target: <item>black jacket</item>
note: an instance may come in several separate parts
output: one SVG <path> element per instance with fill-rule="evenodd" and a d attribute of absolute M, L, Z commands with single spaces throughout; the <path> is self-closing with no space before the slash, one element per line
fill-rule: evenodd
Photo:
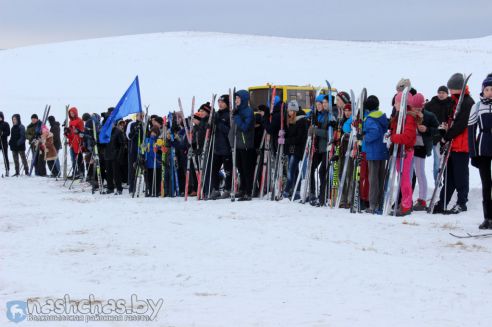
<path fill-rule="evenodd" d="M 440 124 L 444 123 L 448 123 L 449 120 L 452 114 L 453 108 L 453 100 L 449 97 L 444 100 L 440 100 L 437 96 L 435 96 L 425 105 L 424 110 L 434 114 Z M 439 130 L 435 130 L 433 136 L 433 143 L 436 144 L 439 142 L 444 134 L 439 132 Z"/>
<path fill-rule="evenodd" d="M 114 127 L 111 134 L 110 142 L 106 145 L 105 150 L 105 160 L 116 160 L 122 162 L 127 159 L 124 156 L 126 144 L 126 138 L 123 132 L 118 127 Z"/>
<path fill-rule="evenodd" d="M 215 125 L 215 137 L 214 152 L 216 155 L 225 156 L 231 155 L 231 147 L 228 136 L 230 131 L 230 113 L 229 109 L 223 109 L 225 110 L 220 110 L 215 113 L 214 121 Z"/>
<path fill-rule="evenodd" d="M 423 112 L 424 118 L 423 116 L 423 121 L 422 125 L 426 126 L 428 130 L 424 133 L 420 133 L 417 129 L 417 138 L 421 137 L 423 141 L 423 145 L 415 145 L 414 150 L 415 156 L 422 158 L 432 155 L 433 142 L 433 138 L 437 131 L 439 124 L 438 120 L 434 114 L 424 109 Z"/>
<path fill-rule="evenodd" d="M 300 159 L 302 158 L 306 141 L 307 139 L 308 125 L 306 120 L 304 116 L 297 116 L 295 124 L 287 124 L 285 139 L 285 143 L 284 147 L 286 155 L 294 155 Z"/>
<path fill-rule="evenodd" d="M 25 151 L 26 149 L 26 144 L 25 146 L 26 139 L 25 132 L 25 128 L 21 123 L 20 115 L 19 114 L 15 114 L 12 116 L 17 118 L 17 124 L 12 126 L 11 131 L 11 137 L 9 143 L 10 147 L 12 151 Z"/>
<path fill-rule="evenodd" d="M 0 112 L 0 118 L 2 119 L 0 122 L 0 148 L 4 149 L 6 150 L 8 142 L 7 143 L 7 139 L 10 134 L 10 127 L 8 123 L 6 122 L 5 121 L 4 117 L 3 112 Z"/>
<path fill-rule="evenodd" d="M 56 122 L 50 123 L 50 131 L 53 135 L 53 139 L 54 145 L 57 150 L 59 150 L 62 148 L 62 144 L 60 136 L 60 123 L 55 121 Z"/>

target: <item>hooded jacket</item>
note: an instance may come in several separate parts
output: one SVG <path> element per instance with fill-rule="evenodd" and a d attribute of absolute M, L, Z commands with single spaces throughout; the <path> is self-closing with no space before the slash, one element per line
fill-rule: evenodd
<path fill-rule="evenodd" d="M 364 136 L 362 146 L 362 151 L 366 153 L 366 160 L 388 160 L 388 150 L 386 144 L 383 142 L 384 136 L 388 129 L 388 120 L 386 114 L 379 110 L 376 110 L 369 113 L 365 119 L 363 126 L 363 132 Z"/>
<path fill-rule="evenodd" d="M 7 139 L 10 134 L 10 127 L 8 123 L 5 120 L 3 112 L 0 112 L 0 119 L 1 117 L 0 126 L 0 148 L 7 150 L 7 143 L 8 145 Z"/>
<path fill-rule="evenodd" d="M 413 150 L 413 148 L 416 142 L 416 136 L 417 122 L 415 117 L 415 113 L 409 110 L 408 110 L 405 118 L 405 122 L 403 128 L 402 133 L 398 134 L 394 134 L 397 126 L 397 116 L 394 116 L 390 126 L 392 131 L 391 136 L 391 142 L 395 144 L 405 145 L 405 151 Z"/>
<path fill-rule="evenodd" d="M 241 100 L 240 104 L 233 113 L 233 119 L 236 129 L 235 137 L 236 139 L 236 148 L 243 150 L 254 150 L 254 117 L 253 110 L 249 107 L 248 103 L 249 99 L 249 93 L 245 90 L 241 90 L 236 92 L 235 96 L 239 96 Z M 229 135 L 230 144 L 233 146 L 234 142 L 234 128 L 231 128 Z"/>
<path fill-rule="evenodd" d="M 24 125 L 21 124 L 21 118 L 19 114 L 15 114 L 11 117 L 17 119 L 17 124 L 13 124 L 12 128 L 11 129 L 11 137 L 9 141 L 9 146 L 10 144 L 11 151 L 25 151 L 26 147 L 25 142 L 26 142 L 25 129 Z"/>
<path fill-rule="evenodd" d="M 69 131 L 67 135 L 66 135 L 70 146 L 73 150 L 75 154 L 82 153 L 82 138 L 79 133 L 82 133 L 84 130 L 84 123 L 82 119 L 78 117 L 78 112 L 77 108 L 73 107 L 69 109 L 69 120 L 70 118 L 69 127 Z M 71 113 L 74 113 L 72 118 Z"/>

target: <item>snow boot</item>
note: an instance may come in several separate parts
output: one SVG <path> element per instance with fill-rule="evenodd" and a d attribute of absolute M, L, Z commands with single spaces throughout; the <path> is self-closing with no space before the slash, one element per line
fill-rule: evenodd
<path fill-rule="evenodd" d="M 401 207 L 397 210 L 396 215 L 397 217 L 401 217 L 406 216 L 411 214 L 412 210 L 411 206 L 410 208 L 408 208 Z"/>
<path fill-rule="evenodd" d="M 434 209 L 432 213 L 433 214 L 445 214 L 444 208 L 442 204 L 440 203 L 442 202 L 437 202 L 434 207 Z M 430 213 L 430 208 L 428 209 L 429 211 Z"/>
<path fill-rule="evenodd" d="M 455 204 L 451 209 L 446 212 L 449 214 L 459 214 L 459 213 L 467 211 L 467 209 L 466 205 Z"/>
<path fill-rule="evenodd" d="M 426 211 L 427 209 L 426 201 L 422 199 L 417 199 L 417 200 L 414 205 L 412 209 L 414 211 Z"/>

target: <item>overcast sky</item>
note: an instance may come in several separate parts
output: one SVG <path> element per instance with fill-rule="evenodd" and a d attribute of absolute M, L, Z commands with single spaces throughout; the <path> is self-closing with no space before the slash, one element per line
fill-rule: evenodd
<path fill-rule="evenodd" d="M 310 1 L 294 0 L 249 0 L 243 1 L 227 0 L 178 0 L 172 1 L 160 0 L 0 0 L 0 48 L 10 48 L 26 45 L 59 41 L 131 34 L 173 31 L 211 31 L 324 39 L 355 40 L 422 40 L 468 38 L 492 34 L 491 14 L 492 10 L 492 0 L 415 0 L 409 1 L 387 0 L 346 0 L 330 1 L 314 0 Z"/>

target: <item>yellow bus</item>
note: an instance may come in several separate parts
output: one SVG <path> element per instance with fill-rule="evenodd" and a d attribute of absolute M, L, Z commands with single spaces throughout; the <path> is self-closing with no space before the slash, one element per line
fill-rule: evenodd
<path fill-rule="evenodd" d="M 275 85 L 276 89 L 276 94 L 285 104 L 292 100 L 296 100 L 301 108 L 306 112 L 310 110 L 313 104 L 311 102 L 315 97 L 317 92 L 320 88 L 308 85 L 304 86 L 288 85 Z M 256 111 L 260 105 L 265 105 L 269 108 L 268 97 L 269 89 L 274 87 L 270 84 L 260 86 L 253 86 L 248 88 L 250 99 L 250 105 L 253 110 Z M 320 93 L 327 94 L 327 87 L 321 89 Z M 337 91 L 334 87 L 332 90 L 333 96 L 335 96 Z"/>

